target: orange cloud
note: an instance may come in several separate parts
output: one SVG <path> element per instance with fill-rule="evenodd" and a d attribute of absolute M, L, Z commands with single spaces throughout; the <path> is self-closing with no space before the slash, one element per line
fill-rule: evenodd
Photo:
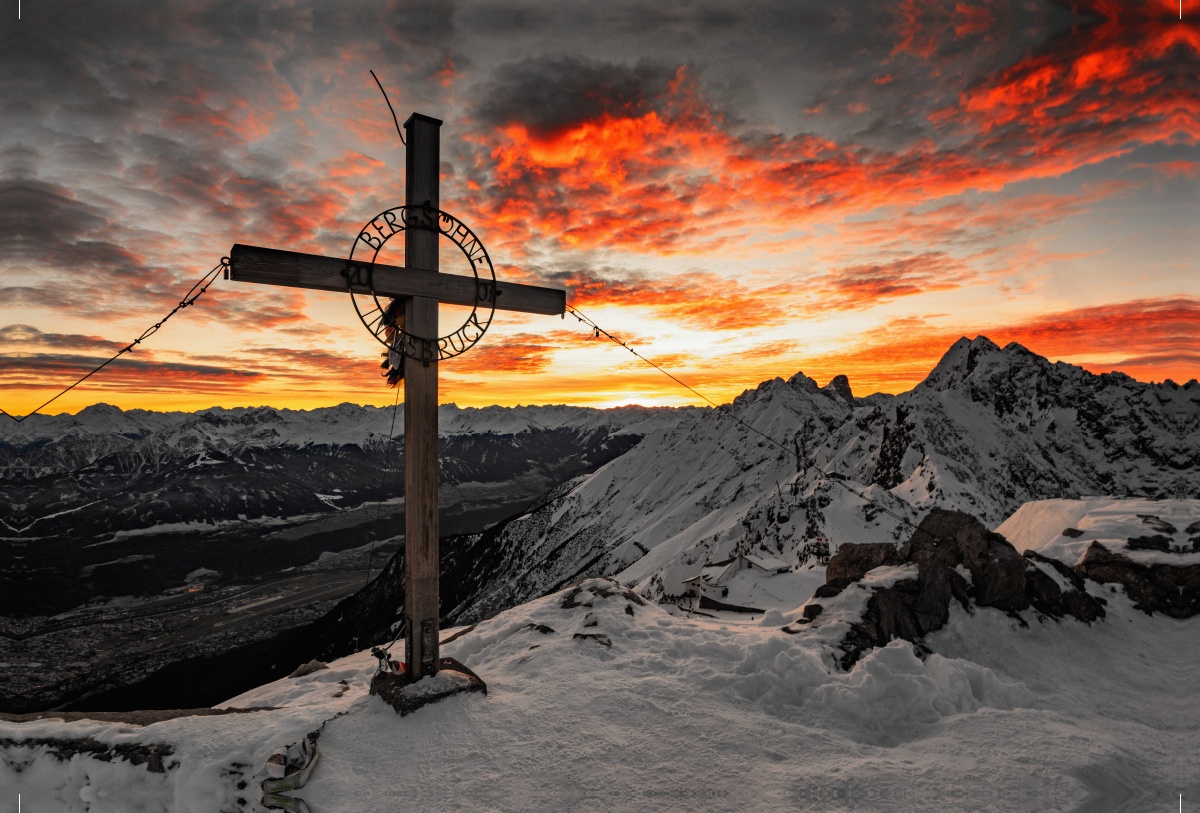
<path fill-rule="evenodd" d="M 115 361 L 79 388 L 83 391 L 108 391 L 160 392 L 183 391 L 221 393 L 241 389 L 265 379 L 262 373 L 243 369 L 154 360 L 150 358 L 137 358 L 126 355 Z M 41 390 L 47 397 L 63 389 L 97 367 L 105 358 L 61 354 L 30 354 L 17 357 L 6 357 L 4 375 L 0 380 L 0 389 L 20 391 L 22 395 Z"/>
<path fill-rule="evenodd" d="M 384 162 L 354 150 L 346 149 L 340 158 L 325 161 L 320 166 L 323 184 L 331 187 L 349 197 L 359 194 L 365 186 L 359 179 L 368 179 L 387 168 Z"/>
<path fill-rule="evenodd" d="M 817 280 L 827 295 L 809 305 L 809 309 L 844 309 L 876 305 L 899 297 L 957 288 L 977 275 L 968 265 L 942 252 L 929 252 L 918 256 L 882 263 L 861 264 L 837 269 Z"/>
<path fill-rule="evenodd" d="M 650 309 L 659 316 L 683 324 L 709 330 L 737 330 L 780 324 L 789 318 L 789 302 L 784 298 L 797 294 L 797 286 L 792 284 L 753 289 L 710 272 L 696 272 L 653 278 L 635 276 L 624 279 L 605 278 L 587 271 L 556 275 L 554 281 L 567 286 L 570 304 L 580 307 L 599 306 L 624 306 Z"/>
<path fill-rule="evenodd" d="M 999 146 L 1007 139 L 999 133 L 1013 125 L 1022 133 L 1032 164 L 1061 165 L 1063 170 L 1129 151 L 1133 144 L 1180 140 L 1194 144 L 1200 135 L 1200 101 L 1185 72 L 1173 69 L 1179 58 L 1193 58 L 1200 53 L 1200 29 L 1165 14 L 1162 2 L 1119 4 L 1101 1 L 1075 4 L 1082 10 L 1102 17 L 1103 23 L 1080 28 L 1056 48 L 1024 58 L 989 81 L 962 92 L 956 104 L 934 113 L 934 121 L 953 121 L 965 132 L 986 137 Z"/>
<path fill-rule="evenodd" d="M 464 354 L 440 363 L 440 369 L 448 373 L 459 374 L 498 372 L 527 373 L 541 372 L 549 367 L 557 351 L 566 349 L 595 346 L 608 343 L 608 339 L 598 339 L 582 330 L 556 329 L 537 334 L 521 333 L 511 335 L 499 340 L 484 341 Z M 631 344 L 635 339 L 628 336 L 621 336 Z"/>

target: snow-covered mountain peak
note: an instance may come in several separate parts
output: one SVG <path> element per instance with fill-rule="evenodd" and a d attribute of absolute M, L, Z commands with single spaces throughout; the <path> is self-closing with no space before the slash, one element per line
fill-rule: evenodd
<path fill-rule="evenodd" d="M 964 336 L 960 338 L 950 347 L 924 381 L 917 385 L 918 390 L 944 391 L 962 387 L 973 375 L 982 362 L 986 359 L 993 365 L 1004 364 L 1003 358 L 995 358 L 1005 352 L 987 337 L 980 335 L 973 340 Z"/>
<path fill-rule="evenodd" d="M 851 406 L 855 406 L 855 400 L 850 385 L 848 377 L 844 375 L 836 375 L 821 391 L 840 398 Z"/>

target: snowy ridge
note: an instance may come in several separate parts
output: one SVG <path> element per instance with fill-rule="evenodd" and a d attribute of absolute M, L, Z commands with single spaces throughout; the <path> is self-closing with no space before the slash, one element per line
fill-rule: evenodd
<path fill-rule="evenodd" d="M 1034 500 L 1107 493 L 1141 496 L 1180 496 L 1200 491 L 1200 383 L 1193 379 L 1183 386 L 1170 382 L 1146 385 L 1118 372 L 1096 375 L 1064 362 L 1052 363 L 1014 343 L 1002 349 L 983 337 L 957 340 L 922 384 L 840 427 L 817 460 L 859 481 L 878 483 L 920 508 L 943 507 L 969 512 L 997 525 L 1022 504 Z"/>
<path fill-rule="evenodd" d="M 506 569 L 478 599 L 471 612 L 481 615 L 553 589 L 585 572 L 612 575 L 650 597 L 673 594 L 672 584 L 698 573 L 704 562 L 726 558 L 736 552 L 761 552 L 797 565 L 809 540 L 832 540 L 832 551 L 841 541 L 900 541 L 904 527 L 899 519 L 870 506 L 856 491 L 914 523 L 922 517 L 904 501 L 875 486 L 840 482 L 797 471 L 795 458 L 727 416 L 706 412 L 684 417 L 678 424 L 649 433 L 636 447 L 594 472 L 562 486 L 530 515 L 506 526 L 494 542 L 505 550 Z M 739 396 L 731 407 L 735 415 L 761 433 L 814 449 L 858 410 L 866 410 L 891 396 L 854 399 L 842 377 L 822 388 L 801 373 L 786 382 L 777 378 Z M 664 589 L 662 577 L 670 568 L 669 583 Z"/>
<path fill-rule="evenodd" d="M 984 337 L 962 338 L 951 347 L 925 382 L 909 393 L 855 398 L 844 376 L 823 387 L 802 374 L 768 381 L 736 398 L 730 408 L 741 420 L 796 452 L 788 454 L 724 415 L 701 412 L 647 435 L 639 445 L 592 474 L 563 487 L 529 516 L 504 528 L 498 539 L 512 565 L 493 594 L 481 599 L 481 613 L 532 597 L 585 573 L 609 574 L 649 596 L 672 595 L 681 579 L 696 575 L 705 562 L 722 560 L 738 552 L 762 552 L 798 565 L 811 560 L 812 541 L 825 540 L 831 555 L 842 542 L 901 542 L 907 535 L 905 521 L 915 524 L 933 507 L 964 511 L 995 527 L 1027 501 L 1102 493 L 1161 495 L 1200 491 L 1200 384 L 1143 384 L 1119 373 L 1095 375 L 1075 366 L 1050 362 L 1015 344 L 1001 349 Z M 797 454 L 831 475 L 797 472 Z"/>

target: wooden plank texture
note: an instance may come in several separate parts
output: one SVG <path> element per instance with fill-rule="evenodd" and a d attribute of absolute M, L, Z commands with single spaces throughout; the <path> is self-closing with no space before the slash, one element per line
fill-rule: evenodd
<path fill-rule="evenodd" d="M 366 283 L 371 282 L 380 297 L 423 296 L 435 298 L 446 304 L 470 306 L 475 305 L 476 285 L 474 277 L 425 271 L 403 267 L 379 264 L 370 269 L 368 263 L 353 263 L 345 259 L 238 244 L 230 250 L 231 280 L 337 292 L 347 292 L 347 280 L 343 273 L 349 268 L 356 283 L 352 289 L 357 293 L 369 294 L 372 290 Z M 497 285 L 496 309 L 557 316 L 565 311 L 565 290 L 500 281 Z"/>
<path fill-rule="evenodd" d="M 405 357 L 405 498 L 406 534 L 405 614 L 408 620 L 408 669 L 412 680 L 437 673 L 439 664 L 440 594 L 438 424 L 438 368 L 435 343 L 428 353 L 431 362 Z M 419 205 L 428 200 L 435 209 L 438 205 L 440 121 L 414 113 L 406 122 L 406 205 Z M 415 277 L 439 278 L 438 232 L 408 228 L 405 232 L 405 265 Z M 411 296 L 406 302 L 406 332 L 434 343 L 438 336 L 438 298 Z"/>

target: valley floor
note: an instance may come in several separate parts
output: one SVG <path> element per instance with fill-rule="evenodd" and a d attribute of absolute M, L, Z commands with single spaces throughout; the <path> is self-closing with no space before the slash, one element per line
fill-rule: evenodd
<path fill-rule="evenodd" d="M 255 810 L 256 773 L 271 752 L 322 725 L 321 760 L 301 796 L 315 813 L 408 810 L 568 811 L 593 809 L 643 811 L 1165 811 L 1200 804 L 1193 756 L 1200 745 L 1200 712 L 1194 699 L 1197 622 L 1147 616 L 1107 589 L 1109 617 L 1090 626 L 1023 615 L 1028 627 L 993 609 L 955 610 L 949 625 L 929 638 L 935 653 L 922 662 L 902 640 L 868 654 L 847 674 L 833 668 L 831 651 L 815 636 L 784 634 L 776 612 L 757 618 L 687 618 L 635 601 L 606 581 L 590 580 L 575 599 L 581 606 L 564 608 L 564 591 L 504 612 L 442 648 L 488 681 L 488 694 L 452 698 L 403 718 L 366 690 L 376 662 L 368 653 L 352 654 L 309 676 L 270 683 L 222 705 L 283 707 L 251 714 L 179 718 L 141 728 L 117 723 L 44 721 L 0 725 L 0 741 L 9 740 L 0 769 L 0 811 L 15 810 L 18 791 L 25 811 Z M 167 743 L 175 749 L 161 774 L 119 759 L 104 763 L 79 754 L 60 762 L 37 738 L 87 738 L 104 743 Z"/>

